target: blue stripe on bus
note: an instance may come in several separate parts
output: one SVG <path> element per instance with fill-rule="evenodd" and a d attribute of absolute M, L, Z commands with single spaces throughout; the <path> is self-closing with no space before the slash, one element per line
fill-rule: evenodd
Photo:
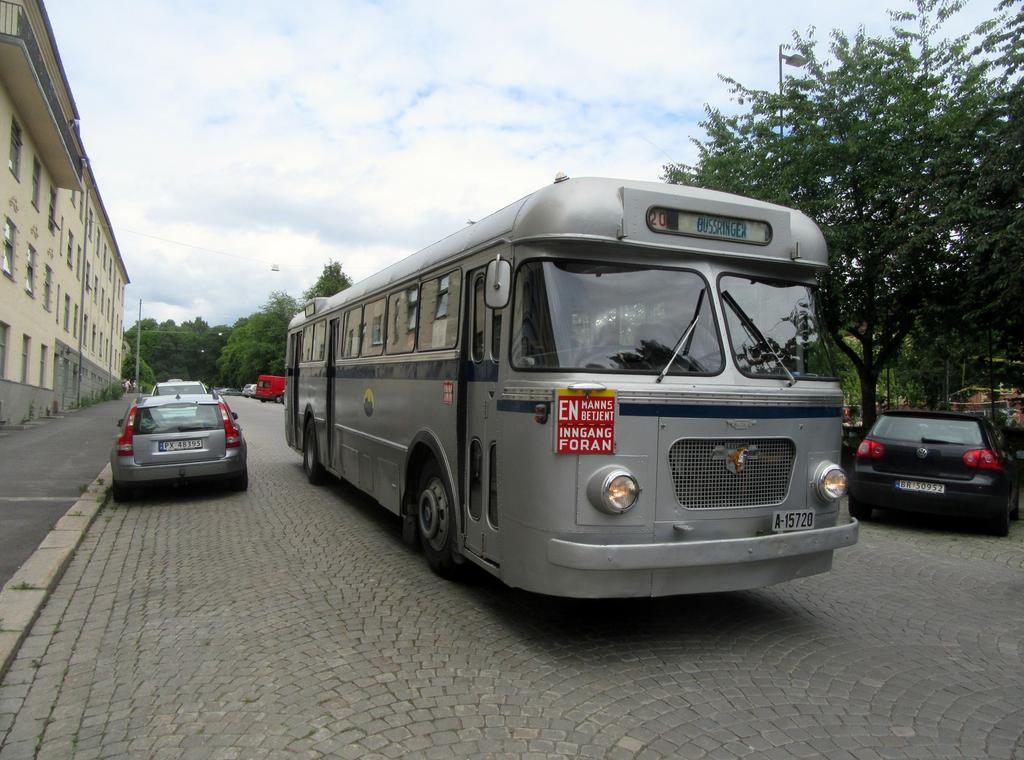
<path fill-rule="evenodd" d="M 411 362 L 400 364 L 366 364 L 305 368 L 306 374 L 313 377 L 332 376 L 336 378 L 357 379 L 389 379 L 430 380 L 457 379 L 458 361 L 453 359 L 422 362 Z M 498 382 L 498 365 L 490 360 L 478 364 L 466 363 L 466 379 L 470 382 Z M 290 367 L 286 371 L 288 377 L 297 377 L 299 372 Z"/>
<path fill-rule="evenodd" d="M 841 407 L 814 406 L 810 407 L 713 405 L 673 404 L 648 404 L 620 403 L 619 410 L 621 416 L 670 417 L 714 419 L 746 417 L 760 419 L 825 418 L 840 418 L 842 413 Z"/>
<path fill-rule="evenodd" d="M 841 414 L 841 407 L 778 407 L 756 406 L 674 404 L 646 404 L 622 403 L 619 407 L 619 416 L 693 418 L 712 419 L 737 418 L 776 419 L 839 418 Z M 540 401 L 498 400 L 497 411 L 534 414 L 536 405 L 551 403 Z"/>

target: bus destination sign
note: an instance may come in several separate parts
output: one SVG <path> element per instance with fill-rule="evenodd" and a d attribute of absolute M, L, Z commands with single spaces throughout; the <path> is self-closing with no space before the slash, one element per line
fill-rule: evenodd
<path fill-rule="evenodd" d="M 614 390 L 582 390 L 558 389 L 556 399 L 556 413 L 555 454 L 613 454 L 615 450 L 616 395 Z"/>
<path fill-rule="evenodd" d="M 768 244 L 772 238 L 771 225 L 762 221 L 735 218 L 656 207 L 651 207 L 648 212 L 647 219 L 651 231 L 659 232 L 764 245 Z"/>

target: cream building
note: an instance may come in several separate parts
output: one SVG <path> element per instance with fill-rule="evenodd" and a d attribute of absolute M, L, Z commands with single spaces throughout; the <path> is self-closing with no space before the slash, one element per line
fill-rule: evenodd
<path fill-rule="evenodd" d="M 121 379 L 124 296 L 128 276 L 78 131 L 79 116 L 42 0 L 0 0 L 0 130 L 6 166 L 0 166 L 0 224 L 4 233 L 0 255 L 0 424 L 16 424 L 30 418 L 72 407 Z"/>

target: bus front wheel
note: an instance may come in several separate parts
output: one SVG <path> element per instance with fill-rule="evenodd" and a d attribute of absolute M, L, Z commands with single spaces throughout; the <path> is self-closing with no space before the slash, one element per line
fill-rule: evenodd
<path fill-rule="evenodd" d="M 453 502 L 447 485 L 439 467 L 433 459 L 426 463 L 420 476 L 416 506 L 416 520 L 420 542 L 428 563 L 433 571 L 445 578 L 452 578 L 457 574 L 458 566 L 455 556 L 455 535 L 457 528 Z"/>
<path fill-rule="evenodd" d="M 303 444 L 303 469 L 309 482 L 314 485 L 320 485 L 326 481 L 326 472 L 319 460 L 318 446 L 313 423 L 310 419 L 305 426 Z"/>

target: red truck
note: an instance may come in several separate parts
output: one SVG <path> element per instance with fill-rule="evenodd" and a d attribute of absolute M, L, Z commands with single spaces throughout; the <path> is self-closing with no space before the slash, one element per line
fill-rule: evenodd
<path fill-rule="evenodd" d="M 284 376 L 264 375 L 260 375 L 257 381 L 254 397 L 262 402 L 273 401 L 283 403 L 284 399 L 285 385 L 286 380 Z"/>

